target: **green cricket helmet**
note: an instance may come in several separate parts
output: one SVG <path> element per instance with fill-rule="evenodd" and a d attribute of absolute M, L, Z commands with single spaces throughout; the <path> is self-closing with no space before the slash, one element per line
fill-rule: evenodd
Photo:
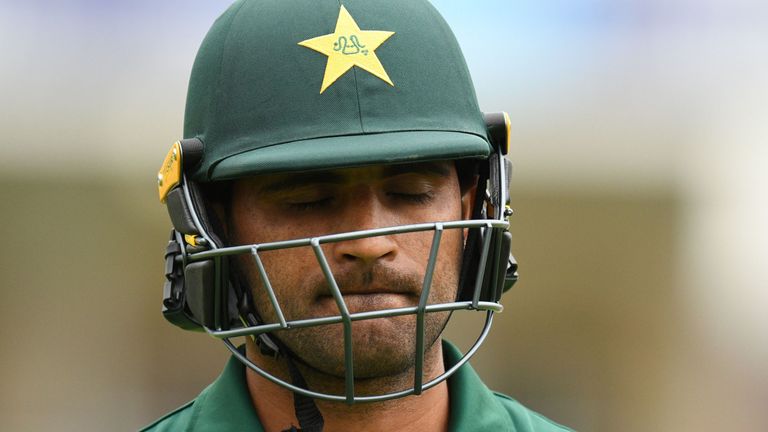
<path fill-rule="evenodd" d="M 418 394 L 447 378 L 475 352 L 488 333 L 494 313 L 503 310 L 499 300 L 503 291 L 517 279 L 516 264 L 510 254 L 508 175 L 509 120 L 505 113 L 483 115 L 478 107 L 470 75 L 455 37 L 439 13 L 425 0 L 244 0 L 236 1 L 213 25 L 199 49 L 190 77 L 183 139 L 173 145 L 158 174 L 159 199 L 167 205 L 173 226 L 166 256 L 163 314 L 172 323 L 185 329 L 201 330 L 224 341 L 235 356 L 260 375 L 303 396 L 356 403 Z M 472 219 L 388 227 L 345 233 L 321 233 L 317 237 L 241 246 L 223 244 L 209 220 L 202 188 L 207 183 L 269 173 L 292 172 L 440 160 L 465 160 L 478 161 L 479 191 Z M 482 311 L 487 317 L 477 341 L 457 366 L 426 383 L 423 378 L 424 328 L 417 329 L 416 366 L 413 386 L 393 393 L 361 396 L 355 394 L 351 330 L 351 321 L 412 314 L 423 320 L 425 314 L 458 310 Z M 434 233 L 419 306 L 350 314 L 320 246 L 327 243 L 421 231 Z M 255 365 L 236 349 L 230 337 L 255 336 L 264 351 L 282 352 L 277 331 L 340 323 L 344 326 L 346 393 L 327 395 L 275 377 Z M 312 248 L 339 309 L 338 316 L 296 321 L 285 320 L 260 258 L 260 252 L 291 247 Z M 450 303 L 426 304 L 442 231 L 454 229 L 467 230 L 458 299 Z M 262 322 L 250 304 L 249 288 L 240 286 L 230 277 L 228 256 L 250 254 L 271 299 L 277 322 Z"/>

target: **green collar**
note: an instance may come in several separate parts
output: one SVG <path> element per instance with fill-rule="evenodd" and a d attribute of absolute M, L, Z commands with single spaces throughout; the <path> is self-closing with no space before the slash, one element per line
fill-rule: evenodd
<path fill-rule="evenodd" d="M 228 361 L 220 376 L 207 388 L 203 391 L 194 403 L 193 408 L 199 407 L 192 415 L 189 431 L 201 432 L 212 431 L 229 431 L 244 430 L 256 432 L 265 432 L 256 414 L 247 385 L 245 377 L 245 365 L 233 356 Z"/>
<path fill-rule="evenodd" d="M 202 432 L 211 431 L 244 430 L 263 432 L 263 428 L 255 413 L 245 379 L 245 366 L 232 356 L 219 377 L 190 405 L 183 407 L 178 411 L 187 411 L 188 431 Z M 517 430 L 499 396 L 489 390 L 469 364 L 464 364 L 448 381 L 450 400 L 450 410 L 449 431 L 482 431 L 495 430 L 512 431 Z M 458 349 L 447 341 L 443 341 L 444 360 L 446 369 L 450 368 L 460 360 L 461 354 Z"/>
<path fill-rule="evenodd" d="M 506 410 L 497 397 L 483 382 L 471 366 L 467 362 L 447 380 L 450 398 L 450 408 L 449 431 L 512 431 L 516 430 L 512 424 Z M 444 362 L 446 370 L 456 364 L 462 357 L 461 352 L 450 342 L 443 340 L 443 350 Z"/>

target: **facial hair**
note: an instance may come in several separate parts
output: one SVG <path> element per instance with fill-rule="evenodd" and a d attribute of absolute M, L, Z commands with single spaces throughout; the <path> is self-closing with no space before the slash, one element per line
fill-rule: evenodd
<path fill-rule="evenodd" d="M 405 373 L 413 367 L 415 361 L 416 335 L 416 315 L 408 314 L 394 317 L 359 320 L 352 323 L 352 344 L 354 376 L 358 379 L 392 376 Z M 385 309 L 391 307 L 385 301 L 396 301 L 395 307 L 417 306 L 423 282 L 423 276 L 378 264 L 365 271 L 354 271 L 333 274 L 342 295 L 354 286 L 354 293 L 371 292 L 366 290 L 374 289 L 379 294 L 355 295 L 352 302 L 345 300 L 351 313 Z M 312 369 L 333 377 L 343 378 L 346 369 L 344 351 L 344 329 L 341 323 L 280 331 L 273 333 L 291 352 L 292 357 Z M 334 316 L 340 314 L 331 294 L 331 288 L 325 278 L 320 275 L 304 279 L 298 292 L 309 293 L 309 298 L 296 296 L 282 299 L 281 306 L 288 320 Z M 429 304 L 454 301 L 457 283 L 455 276 L 447 278 L 435 271 L 430 291 Z M 436 313 L 426 313 L 424 321 L 424 344 L 426 350 L 437 341 L 450 315 L 446 312 Z M 271 321 L 275 318 L 271 304 L 265 295 L 255 295 L 257 309 L 264 318 Z"/>

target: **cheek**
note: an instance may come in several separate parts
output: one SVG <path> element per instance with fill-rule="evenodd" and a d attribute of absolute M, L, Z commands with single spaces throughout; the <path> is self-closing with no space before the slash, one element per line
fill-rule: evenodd
<path fill-rule="evenodd" d="M 465 218 L 465 212 L 464 201 L 457 184 L 453 186 L 450 190 L 446 197 L 442 199 L 440 208 L 442 208 L 447 218 L 451 220 L 460 220 Z"/>
<path fill-rule="evenodd" d="M 433 282 L 430 294 L 430 303 L 435 303 L 439 301 L 453 301 L 456 293 L 464 244 L 462 229 L 446 229 L 441 234 L 436 263 L 432 274 Z M 399 253 L 396 266 L 405 271 L 413 271 L 422 281 L 427 270 L 434 237 L 434 231 L 398 235 Z"/>
<path fill-rule="evenodd" d="M 439 254 L 439 259 L 435 272 L 435 276 L 443 279 L 443 284 L 451 288 L 455 298 L 455 293 L 458 288 L 458 282 L 464 245 L 463 230 L 455 229 L 444 231 Z"/>
<path fill-rule="evenodd" d="M 278 303 L 286 319 L 291 320 L 308 318 L 306 312 L 308 300 L 314 297 L 322 280 L 320 267 L 314 254 L 309 248 L 295 248 L 261 252 L 259 255 L 269 281 Z M 277 322 L 277 316 L 260 273 L 254 259 L 246 255 L 240 264 L 246 267 L 247 281 L 252 291 L 256 308 L 262 318 L 268 322 Z"/>

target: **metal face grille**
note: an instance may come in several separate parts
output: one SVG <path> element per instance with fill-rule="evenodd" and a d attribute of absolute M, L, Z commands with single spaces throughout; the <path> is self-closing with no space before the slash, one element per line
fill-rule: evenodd
<path fill-rule="evenodd" d="M 275 313 L 277 321 L 227 330 L 205 328 L 209 334 L 222 340 L 232 353 L 250 368 L 260 375 L 295 392 L 314 398 L 352 403 L 381 401 L 421 393 L 446 379 L 471 357 L 488 334 L 494 313 L 503 310 L 501 303 L 490 301 L 481 301 L 481 292 L 490 251 L 494 232 L 508 230 L 507 220 L 488 220 L 484 219 L 426 223 L 341 233 L 308 238 L 215 249 L 188 255 L 188 260 L 192 262 L 209 259 L 219 262 L 222 257 L 249 254 L 252 258 Z M 326 244 L 372 237 L 431 231 L 433 235 L 418 305 L 414 306 L 350 313 L 321 246 Z M 271 332 L 334 324 L 342 323 L 344 334 L 345 390 L 343 395 L 326 394 L 299 387 L 280 379 L 261 369 L 238 350 L 230 338 L 242 336 L 254 336 Z M 356 321 L 398 316 L 403 315 L 416 315 L 415 369 L 412 387 L 392 393 L 373 396 L 356 396 L 353 363 L 352 321 Z M 311 248 L 321 269 L 338 309 L 338 315 L 296 320 L 286 320 L 260 256 L 262 252 L 289 248 Z M 479 228 L 482 236 L 480 260 L 474 286 L 472 300 L 445 303 L 427 304 L 443 233 L 445 230 Z M 476 342 L 455 366 L 428 382 L 424 382 L 425 331 L 424 320 L 427 313 L 456 311 L 467 310 L 482 311 L 486 313 L 485 323 Z M 216 290 L 224 289 L 217 285 Z"/>

